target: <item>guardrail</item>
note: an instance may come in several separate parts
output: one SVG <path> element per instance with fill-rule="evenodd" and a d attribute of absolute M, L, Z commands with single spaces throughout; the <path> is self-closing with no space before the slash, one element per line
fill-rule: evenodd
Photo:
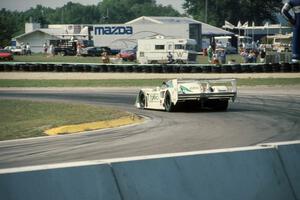
<path fill-rule="evenodd" d="M 0 62 L 0 72 L 20 71 L 29 72 L 93 72 L 98 73 L 113 72 L 124 73 L 122 72 L 131 73 L 131 72 L 138 73 L 277 73 L 284 72 L 300 72 L 300 63 L 284 63 L 262 64 L 244 63 L 246 64 L 226 64 L 222 65 L 202 64 L 168 64 L 164 65 L 156 64 L 108 64 L 86 63 L 50 63 L 28 62 Z"/>
<path fill-rule="evenodd" d="M 95 200 L 101 199 L 110 200 L 131 200 L 135 199 L 152 200 L 176 200 L 215 199 L 229 199 L 233 200 L 248 199 L 263 200 L 267 199 L 278 200 L 286 199 L 291 200 L 300 199 L 300 140 L 295 142 L 263 144 L 258 146 L 228 149 L 181 153 L 109 160 L 99 161 L 92 161 L 20 168 L 0 169 L 0 198 L 7 200 L 21 200 L 25 199 L 36 200 L 80 200 L 84 199 Z"/>

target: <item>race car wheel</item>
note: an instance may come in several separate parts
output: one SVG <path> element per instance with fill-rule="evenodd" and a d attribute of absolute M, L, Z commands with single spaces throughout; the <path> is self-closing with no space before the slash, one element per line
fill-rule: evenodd
<path fill-rule="evenodd" d="M 145 95 L 143 91 L 140 91 L 139 94 L 139 100 L 140 108 L 143 109 L 145 108 L 146 100 Z"/>
<path fill-rule="evenodd" d="M 171 96 L 169 92 L 167 90 L 165 97 L 164 103 L 165 109 L 167 112 L 173 112 L 175 108 L 175 107 L 171 100 Z"/>
<path fill-rule="evenodd" d="M 213 102 L 213 104 L 212 108 L 217 111 L 226 111 L 228 107 L 228 100 L 215 100 L 215 102 Z"/>
<path fill-rule="evenodd" d="M 211 99 L 209 100 L 204 103 L 204 107 L 207 107 L 216 111 L 226 111 L 228 107 L 228 100 L 226 99 Z"/>

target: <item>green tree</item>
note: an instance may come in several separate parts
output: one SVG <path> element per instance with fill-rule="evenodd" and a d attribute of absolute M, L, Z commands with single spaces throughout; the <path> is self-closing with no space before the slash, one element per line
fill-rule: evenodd
<path fill-rule="evenodd" d="M 19 12 L 15 11 L 12 11 L 14 12 L 5 9 L 1 9 L 0 14 L 0 46 L 4 47 L 10 44 L 10 42 L 15 33 L 20 32 L 19 26 L 20 28 L 19 20 L 23 21 L 22 20 L 22 16 L 19 15 Z M 24 27 L 24 23 L 23 25 L 22 27 Z M 21 29 L 23 30 L 25 28 Z"/>
<path fill-rule="evenodd" d="M 42 27 L 47 27 L 48 24 L 82 24 L 117 23 L 123 23 L 144 15 L 147 16 L 180 16 L 180 14 L 170 6 L 157 5 L 155 0 L 104 0 L 95 5 L 88 5 L 86 6 L 79 3 L 75 3 L 69 2 L 62 7 L 54 9 L 40 5 L 37 6 L 23 12 L 11 11 L 4 9 L 0 10 L 0 46 L 8 46 L 12 38 L 21 34 L 24 33 L 25 29 L 24 24 L 29 21 L 40 23 Z"/>
<path fill-rule="evenodd" d="M 262 25 L 264 21 L 276 22 L 276 13 L 279 12 L 282 5 L 281 1 L 277 0 L 223 0 L 208 0 L 208 23 L 219 27 L 223 25 L 225 20 L 229 21 L 237 25 L 238 21 L 244 22 L 249 21 L 249 23 L 254 22 L 257 26 L 258 24 Z M 192 16 L 196 19 L 201 21 L 205 21 L 205 4 L 206 0 L 185 0 L 183 6 L 187 13 Z"/>
<path fill-rule="evenodd" d="M 172 8 L 171 6 L 165 6 L 157 5 L 155 0 L 103 0 L 100 4 L 100 8 L 102 15 L 102 21 L 106 23 L 123 23 L 134 19 L 141 16 L 180 16 L 180 13 Z"/>

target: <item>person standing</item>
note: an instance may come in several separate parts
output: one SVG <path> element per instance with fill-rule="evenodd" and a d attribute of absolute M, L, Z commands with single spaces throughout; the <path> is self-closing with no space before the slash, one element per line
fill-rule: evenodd
<path fill-rule="evenodd" d="M 26 55 L 31 55 L 31 48 L 29 43 L 27 43 L 25 49 L 26 47 Z"/>
<path fill-rule="evenodd" d="M 81 54 L 81 45 L 78 41 L 76 48 L 76 56 L 80 56 Z"/>
<path fill-rule="evenodd" d="M 208 60 L 209 64 L 210 63 L 212 62 L 213 54 L 213 50 L 211 45 L 210 44 L 207 50 Z"/>
<path fill-rule="evenodd" d="M 299 63 L 300 63 L 300 0 L 288 0 L 288 2 L 284 4 L 281 11 L 282 15 L 289 21 L 289 23 L 293 25 L 293 30 L 292 49 L 292 54 L 293 52 L 292 58 L 292 62 Z M 288 12 L 291 10 L 294 12 L 295 16 L 294 17 Z"/>
<path fill-rule="evenodd" d="M 48 47 L 46 41 L 43 45 L 44 54 L 46 55 L 47 53 Z"/>
<path fill-rule="evenodd" d="M 54 56 L 55 55 L 54 51 L 54 47 L 53 44 L 50 44 L 49 51 L 50 55 L 48 56 Z"/>
<path fill-rule="evenodd" d="M 168 52 L 167 58 L 168 60 L 168 64 L 170 64 L 174 63 L 174 61 L 173 56 L 171 52 Z"/>

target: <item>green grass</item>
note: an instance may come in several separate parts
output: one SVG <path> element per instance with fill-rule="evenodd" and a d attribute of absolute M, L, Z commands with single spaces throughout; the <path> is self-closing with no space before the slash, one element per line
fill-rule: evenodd
<path fill-rule="evenodd" d="M 114 119 L 129 115 L 128 113 L 122 112 L 115 109 L 103 108 L 103 107 L 88 105 L 64 103 L 42 102 L 23 100 L 0 100 L 0 140 L 4 140 L 20 138 L 25 138 L 46 135 L 42 132 L 47 129 L 63 125 L 76 124 L 101 120 Z"/>
<path fill-rule="evenodd" d="M 295 85 L 300 85 L 300 78 L 249 78 L 247 79 L 238 79 L 237 83 L 239 87 L 240 86 L 278 86 Z"/>
<path fill-rule="evenodd" d="M 31 54 L 33 55 L 23 56 L 17 56 L 19 55 L 14 56 L 14 61 L 17 62 L 57 62 L 76 63 L 102 63 L 102 61 L 100 57 L 86 57 L 68 56 L 62 56 L 56 55 L 58 56 L 49 57 L 48 55 L 40 54 Z"/>
<path fill-rule="evenodd" d="M 17 56 L 19 55 L 14 56 L 15 62 L 57 62 L 62 63 L 60 62 L 71 63 L 102 63 L 102 61 L 100 57 L 91 57 L 71 56 L 61 56 L 59 55 L 51 57 L 48 57 L 50 56 L 39 53 L 35 54 L 34 54 L 27 56 Z M 242 57 L 238 55 L 228 55 L 226 60 L 231 60 L 233 59 L 240 63 L 243 61 Z M 197 63 L 202 64 L 209 64 L 207 56 L 198 56 L 197 61 Z M 133 63 L 131 62 L 124 62 L 123 60 L 123 63 Z"/>
<path fill-rule="evenodd" d="M 18 80 L 2 79 L 0 82 L 0 87 L 135 87 L 154 86 L 158 86 L 162 83 L 163 79 L 144 79 L 146 80 L 138 79 L 133 80 L 129 79 L 121 79 L 99 80 L 26 80 Z M 246 79 L 238 79 L 238 86 L 255 86 L 264 85 L 268 86 L 281 85 L 300 85 L 300 78 L 248 78 Z"/>
<path fill-rule="evenodd" d="M 4 80 L 0 80 L 0 87 L 124 87 L 145 86 L 156 86 L 161 84 L 163 80 L 157 79 L 148 79 L 144 80 L 140 79 L 134 80 L 116 79 L 102 80 L 6 80 L 2 79 Z"/>

